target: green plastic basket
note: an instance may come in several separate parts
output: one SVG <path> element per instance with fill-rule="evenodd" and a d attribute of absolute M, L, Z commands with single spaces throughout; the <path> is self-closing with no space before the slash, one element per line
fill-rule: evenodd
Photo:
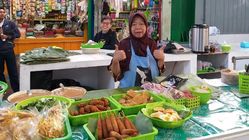
<path fill-rule="evenodd" d="M 70 99 L 60 96 L 54 96 L 48 95 L 46 96 L 42 96 L 32 97 L 22 101 L 18 103 L 15 107 L 17 110 L 21 110 L 21 107 L 24 106 L 28 105 L 29 104 L 37 101 L 41 99 L 42 98 L 54 98 L 59 101 L 65 102 L 67 105 L 69 107 L 73 101 L 74 100 Z"/>
<path fill-rule="evenodd" d="M 92 45 L 87 43 L 84 44 L 84 43 L 81 44 L 81 48 L 102 48 L 104 44 L 104 42 L 98 42 L 100 43 L 96 43 Z"/>
<path fill-rule="evenodd" d="M 173 103 L 179 105 L 183 105 L 192 110 L 199 107 L 200 105 L 200 98 L 199 96 L 195 96 L 192 98 L 183 98 L 172 100 L 174 99 L 170 99 L 162 95 L 159 96 L 167 103 Z"/>
<path fill-rule="evenodd" d="M 130 137 L 126 139 L 128 140 L 154 140 L 156 135 L 158 134 L 158 130 L 154 127 L 153 126 L 153 131 L 150 133 L 139 135 L 135 137 Z M 89 124 L 85 124 L 83 127 L 87 133 L 90 139 L 92 140 L 96 140 L 98 139 L 94 137 L 94 133 L 93 135 L 90 130 L 89 130 L 87 126 Z M 133 119 L 134 121 L 136 116 L 134 115 L 130 115 L 132 116 L 127 116 L 128 119 L 133 121 Z"/>
<path fill-rule="evenodd" d="M 118 102 L 123 96 L 125 94 L 119 94 L 111 96 L 111 98 L 120 108 L 121 106 L 121 108 L 125 115 L 136 115 L 141 109 L 145 107 L 148 103 L 138 105 L 132 106 L 124 106 Z M 153 98 L 153 102 L 163 102 L 164 100 L 160 97 L 159 96 L 154 94 L 150 92 L 149 93 L 152 98 Z"/>
<path fill-rule="evenodd" d="M 4 82 L 0 81 L 0 87 L 1 85 L 2 89 L 0 89 L 0 95 L 5 93 L 8 88 L 8 84 L 7 84 Z"/>
<path fill-rule="evenodd" d="M 179 105 L 185 105 L 186 100 L 184 99 L 186 98 L 172 99 L 168 98 L 163 95 L 157 95 L 163 99 L 163 101 L 164 101 L 168 103 L 173 103 Z"/>
<path fill-rule="evenodd" d="M 98 118 L 100 114 L 104 116 L 107 114 L 111 113 L 112 112 L 116 114 L 122 109 L 108 97 L 105 98 L 108 99 L 108 100 L 110 104 L 111 110 L 104 111 L 91 113 L 87 114 L 80 115 L 74 116 L 72 116 L 69 112 L 69 119 L 72 126 L 77 126 L 82 125 L 87 123 L 89 118 Z M 76 101 L 72 103 L 71 107 L 68 109 L 73 108 L 77 105 L 81 103 L 85 103 L 90 101 L 92 99 L 86 99 L 84 100 Z"/>
<path fill-rule="evenodd" d="M 239 92 L 245 94 L 249 94 L 249 75 L 243 74 L 244 73 L 239 73 Z"/>
<path fill-rule="evenodd" d="M 192 98 L 186 98 L 185 101 L 185 106 L 188 108 L 192 110 L 199 107 L 200 105 L 200 97 L 199 96 L 195 96 Z"/>
<path fill-rule="evenodd" d="M 222 46 L 221 44 L 221 49 L 223 53 L 229 53 L 231 51 L 232 47 L 232 46 L 227 44 L 223 44 Z"/>
<path fill-rule="evenodd" d="M 151 117 L 146 114 L 145 114 L 146 110 L 146 108 L 143 108 L 142 111 L 149 119 L 150 118 L 154 126 L 156 126 L 162 128 L 167 128 L 171 129 L 180 127 L 188 120 L 192 117 L 192 112 L 184 106 L 183 105 L 179 105 L 166 103 L 162 103 L 162 104 L 172 108 L 177 111 L 188 110 L 189 110 L 189 112 L 187 116 L 183 119 L 178 121 L 172 121 L 172 122 L 160 120 L 161 119 Z"/>
<path fill-rule="evenodd" d="M 200 93 L 195 91 L 195 88 L 197 87 L 190 87 L 190 89 L 191 93 L 195 96 L 198 96 L 200 99 L 200 104 L 205 104 L 210 100 L 212 93 L 211 89 L 209 88 L 208 87 L 207 93 Z"/>
<path fill-rule="evenodd" d="M 186 99 L 184 98 L 178 98 L 180 99 L 175 99 L 174 102 L 178 105 L 185 105 L 186 101 Z"/>

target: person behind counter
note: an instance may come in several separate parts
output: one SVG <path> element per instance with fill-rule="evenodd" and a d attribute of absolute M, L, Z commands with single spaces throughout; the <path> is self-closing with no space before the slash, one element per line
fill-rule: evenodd
<path fill-rule="evenodd" d="M 16 25 L 12 22 L 6 19 L 5 18 L 5 9 L 1 7 L 0 8 L 0 51 L 0 81 L 2 81 L 6 82 L 4 74 L 4 64 L 6 61 L 9 76 L 10 82 L 12 89 L 14 92 L 19 91 L 19 81 L 16 63 L 16 59 L 14 51 L 14 46 L 13 42 L 15 38 L 19 38 L 20 37 L 20 33 Z"/>
<path fill-rule="evenodd" d="M 109 67 L 113 74 L 115 80 L 120 82 L 119 88 L 123 88 L 136 86 L 140 86 L 146 81 L 150 82 L 164 70 L 164 54 L 163 49 L 164 51 L 165 45 L 159 49 L 157 47 L 156 42 L 147 36 L 147 31 L 148 25 L 147 21 L 145 17 L 142 13 L 134 13 L 129 20 L 129 28 L 130 36 L 122 40 L 119 44 L 119 46 L 116 45 L 116 47 L 112 61 Z"/>
<path fill-rule="evenodd" d="M 114 30 L 113 32 L 111 28 L 112 24 L 112 20 L 111 17 L 107 16 L 104 16 L 101 20 L 101 26 L 100 24 L 101 31 L 96 34 L 94 38 L 94 41 L 97 42 L 104 41 L 105 43 L 102 49 L 106 49 L 113 50 L 115 49 L 115 45 L 117 42 L 117 38 L 116 33 Z"/>

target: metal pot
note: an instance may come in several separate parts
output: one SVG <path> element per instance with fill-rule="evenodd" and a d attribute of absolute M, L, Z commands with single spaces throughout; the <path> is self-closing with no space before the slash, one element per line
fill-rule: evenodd
<path fill-rule="evenodd" d="M 189 39 L 190 47 L 191 47 L 193 52 L 198 53 L 204 53 L 209 52 L 209 26 L 205 24 L 196 24 L 193 26 L 192 27 L 189 32 Z"/>

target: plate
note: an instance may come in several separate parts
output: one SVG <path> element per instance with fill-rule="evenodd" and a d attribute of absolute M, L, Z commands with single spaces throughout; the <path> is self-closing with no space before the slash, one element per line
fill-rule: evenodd
<path fill-rule="evenodd" d="M 101 48 L 81 48 L 83 54 L 95 54 L 99 53 L 100 49 Z"/>

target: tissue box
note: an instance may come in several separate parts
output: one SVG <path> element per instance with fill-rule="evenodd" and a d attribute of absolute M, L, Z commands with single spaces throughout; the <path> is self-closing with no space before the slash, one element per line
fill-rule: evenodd
<path fill-rule="evenodd" d="M 249 48 L 249 42 L 241 42 L 240 45 L 241 48 Z"/>

